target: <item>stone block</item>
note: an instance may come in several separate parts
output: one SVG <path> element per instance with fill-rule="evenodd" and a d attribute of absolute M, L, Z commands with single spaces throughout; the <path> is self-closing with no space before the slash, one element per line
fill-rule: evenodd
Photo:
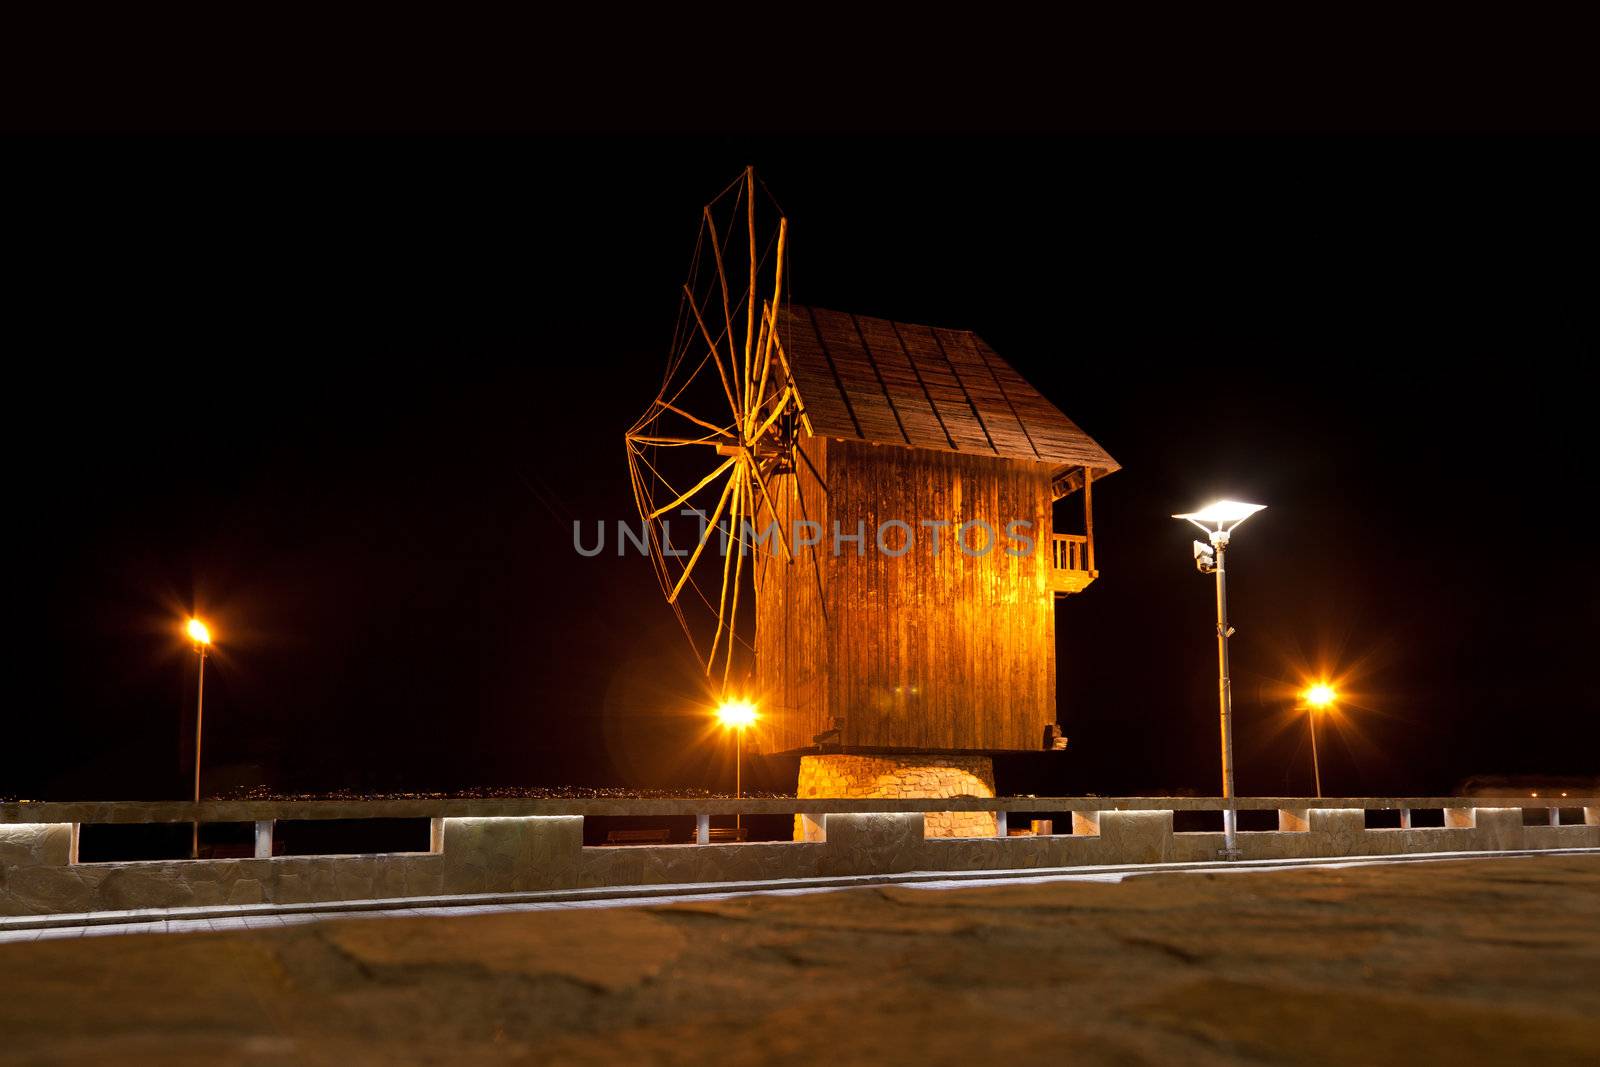
<path fill-rule="evenodd" d="M 1557 826 L 1523 826 L 1523 847 L 1533 849 L 1600 848 L 1600 826 L 1579 825 L 1574 823 Z"/>
<path fill-rule="evenodd" d="M 889 813 L 843 814 L 834 813 L 826 816 L 826 841 L 819 862 L 819 875 L 842 875 L 892 873 L 918 869 L 922 856 L 924 833 L 922 813 Z"/>
<path fill-rule="evenodd" d="M 65 866 L 73 861 L 74 825 L 69 823 L 42 823 L 38 824 L 0 824 L 0 864 L 21 867 L 44 866 Z"/>
<path fill-rule="evenodd" d="M 1099 813 L 1099 837 L 1104 846 L 1104 857 L 1097 862 L 1122 863 L 1168 862 L 1174 858 L 1173 815 L 1172 811 L 1103 811 Z"/>
<path fill-rule="evenodd" d="M 1381 843 L 1368 835 L 1365 824 L 1365 810 L 1357 808 L 1339 809 L 1309 808 L 1306 813 L 1310 836 L 1308 840 L 1309 854 L 1316 856 L 1354 856 L 1368 854 Z"/>
<path fill-rule="evenodd" d="M 203 891 L 197 891 L 196 882 L 189 876 L 195 872 L 181 868 L 175 863 L 152 863 L 148 864 L 118 864 L 107 870 L 99 880 L 89 905 L 91 910 L 125 910 L 190 906 L 205 903 Z"/>
<path fill-rule="evenodd" d="M 1521 808 L 1475 808 L 1473 814 L 1476 831 L 1476 847 L 1483 850 L 1514 850 L 1524 848 L 1523 818 Z"/>
<path fill-rule="evenodd" d="M 1307 810 L 1307 820 L 1310 832 L 1341 835 L 1357 834 L 1365 831 L 1365 811 L 1361 809 L 1330 809 L 1312 808 Z"/>
<path fill-rule="evenodd" d="M 452 893 L 509 892 L 571 887 L 578 884 L 578 862 L 582 847 L 582 816 L 530 816 L 445 819 L 443 834 L 443 892 Z"/>
<path fill-rule="evenodd" d="M 256 904 L 263 903 L 265 899 L 260 881 L 253 878 L 241 878 L 234 881 L 228 890 L 226 899 L 228 904 Z"/>
<path fill-rule="evenodd" d="M 584 887 L 655 884 L 687 884 L 707 882 L 756 881 L 814 877 L 818 872 L 818 862 L 826 846 L 819 844 L 787 842 L 756 842 L 699 846 L 679 845 L 584 848 L 580 858 L 579 881 Z"/>

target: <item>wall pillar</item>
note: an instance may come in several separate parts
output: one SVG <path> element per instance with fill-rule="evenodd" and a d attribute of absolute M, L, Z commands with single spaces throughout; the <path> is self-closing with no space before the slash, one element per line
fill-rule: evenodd
<path fill-rule="evenodd" d="M 78 823 L 44 823 L 20 824 L 0 824 L 0 864 L 17 867 L 66 866 L 77 862 Z"/>
<path fill-rule="evenodd" d="M 255 831 L 254 858 L 261 859 L 270 859 L 272 855 L 273 836 L 275 820 L 259 820 L 254 823 Z"/>

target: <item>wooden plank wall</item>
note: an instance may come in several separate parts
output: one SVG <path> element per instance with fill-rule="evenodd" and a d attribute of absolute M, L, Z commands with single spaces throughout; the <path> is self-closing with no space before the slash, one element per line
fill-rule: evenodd
<path fill-rule="evenodd" d="M 828 691 L 826 684 L 827 631 L 818 578 L 825 584 L 829 575 L 814 570 L 814 563 L 826 564 L 825 544 L 799 551 L 793 563 L 784 563 L 780 556 L 765 563 L 755 576 L 757 587 L 755 682 L 762 718 L 748 739 L 763 752 L 787 751 L 811 746 L 813 737 L 829 728 Z M 781 478 L 771 485 L 783 530 L 792 530 L 794 521 L 805 516 L 828 527 L 828 497 L 803 461 L 795 478 Z M 801 445 L 820 474 L 827 478 L 829 440 L 809 437 Z M 764 508 L 759 523 L 764 527 L 773 514 Z M 805 503 L 802 510 L 796 496 L 796 486 Z"/>
<path fill-rule="evenodd" d="M 826 619 L 818 608 L 816 580 L 807 559 L 766 572 L 757 620 L 757 677 L 766 713 L 764 735 L 773 751 L 805 747 L 838 716 L 844 719 L 842 745 L 918 750 L 1039 748 L 1045 725 L 1055 721 L 1054 603 L 1049 589 L 1051 502 L 1049 465 L 849 441 L 811 439 L 806 444 L 829 482 L 826 496 L 802 473 L 809 517 L 824 523 L 827 535 L 819 551 L 827 600 Z M 912 551 L 896 558 L 879 552 L 873 538 L 881 522 L 896 518 L 912 524 L 917 539 Z M 958 526 L 978 518 L 993 526 L 1000 545 L 982 557 L 964 555 L 955 541 Z M 1021 558 L 1005 553 L 1004 524 L 1014 519 L 1032 520 L 1033 552 Z M 830 551 L 835 519 L 850 534 L 864 521 L 868 539 L 860 556 L 849 543 L 837 558 Z M 923 519 L 948 519 L 937 556 Z M 792 507 L 792 489 L 783 494 L 780 511 Z M 898 548 L 902 533 L 894 530 L 888 543 Z"/>

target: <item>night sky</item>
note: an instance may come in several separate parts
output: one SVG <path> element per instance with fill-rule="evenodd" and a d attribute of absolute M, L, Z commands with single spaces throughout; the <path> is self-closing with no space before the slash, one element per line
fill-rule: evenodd
<path fill-rule="evenodd" d="M 622 438 L 658 386 L 702 205 L 751 162 L 789 215 L 795 301 L 977 332 L 1124 465 L 1094 491 L 1100 581 L 1057 607 L 1059 716 L 1072 748 L 1026 778 L 1028 790 L 1117 794 L 1215 793 L 1218 781 L 1212 586 L 1190 564 L 1191 528 L 1168 517 L 1221 495 L 1270 505 L 1241 529 L 1230 554 L 1239 793 L 1309 793 L 1306 726 L 1288 710 L 1300 679 L 1328 672 L 1351 699 L 1321 748 L 1326 791 L 1343 795 L 1448 793 L 1474 775 L 1600 775 L 1600 528 L 1588 513 L 1594 490 L 1596 163 L 1578 142 L 1520 139 L 567 139 L 511 138 L 38 141 L 15 171 L 9 258 L 24 278 L 8 300 L 28 325 L 8 348 L 16 576 L 1 795 L 54 799 L 186 796 L 192 756 L 193 660 L 179 628 L 192 607 L 212 622 L 219 646 L 206 676 L 206 790 L 447 789 L 490 784 L 732 787 L 726 747 L 706 740 L 695 664 L 644 559 L 575 555 L 570 524 L 633 517 Z"/>

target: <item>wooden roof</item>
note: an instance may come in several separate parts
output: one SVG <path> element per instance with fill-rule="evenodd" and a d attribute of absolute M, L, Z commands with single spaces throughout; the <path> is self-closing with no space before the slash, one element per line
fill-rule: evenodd
<path fill-rule="evenodd" d="M 779 336 L 814 435 L 858 439 L 875 443 L 1046 462 L 1058 468 L 1090 467 L 1098 476 L 1119 469 L 1119 464 L 974 333 L 902 323 L 793 304 L 780 318 Z"/>

